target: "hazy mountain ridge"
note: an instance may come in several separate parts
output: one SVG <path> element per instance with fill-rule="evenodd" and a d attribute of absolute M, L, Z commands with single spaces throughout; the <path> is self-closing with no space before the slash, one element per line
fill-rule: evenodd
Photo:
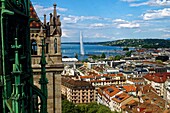
<path fill-rule="evenodd" d="M 131 47 L 135 47 L 150 48 L 170 48 L 170 40 L 160 39 L 123 39 L 121 40 L 112 41 L 106 42 L 97 43 L 100 44 L 110 46 L 118 46 Z"/>

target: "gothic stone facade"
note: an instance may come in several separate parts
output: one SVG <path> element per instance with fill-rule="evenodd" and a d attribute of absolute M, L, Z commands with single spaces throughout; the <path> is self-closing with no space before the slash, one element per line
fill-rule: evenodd
<path fill-rule="evenodd" d="M 44 15 L 44 23 L 41 22 L 36 13 L 32 4 L 31 3 L 30 10 L 30 17 L 33 21 L 30 24 L 30 29 L 31 45 L 32 63 L 34 78 L 34 84 L 35 84 L 40 88 L 39 82 L 41 73 L 41 67 L 40 63 L 41 55 L 41 48 L 42 50 L 41 44 L 40 31 L 40 27 L 43 26 L 43 33 L 45 40 L 45 49 L 47 65 L 46 66 L 46 74 L 48 81 L 47 90 L 48 88 L 48 96 L 47 105 L 48 113 L 61 113 L 61 73 L 63 69 L 62 59 L 61 50 L 61 34 L 62 36 L 61 27 L 60 17 L 61 16 L 57 15 L 56 6 L 56 4 L 54 4 L 54 10 L 53 14 L 50 14 L 50 22 L 46 23 L 46 15 Z"/>

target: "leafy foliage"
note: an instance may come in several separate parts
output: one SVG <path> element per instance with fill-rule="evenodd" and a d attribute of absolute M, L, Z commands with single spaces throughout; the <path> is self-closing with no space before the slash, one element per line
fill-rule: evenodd
<path fill-rule="evenodd" d="M 76 58 L 78 59 L 78 54 L 76 52 L 75 57 Z"/>
<path fill-rule="evenodd" d="M 94 59 L 95 60 L 100 58 L 100 56 L 94 55 L 92 55 L 92 59 Z"/>
<path fill-rule="evenodd" d="M 127 47 L 123 48 L 123 51 L 129 51 L 129 49 L 130 48 Z"/>
<path fill-rule="evenodd" d="M 105 53 L 102 53 L 101 58 L 106 58 L 106 57 Z"/>
<path fill-rule="evenodd" d="M 122 57 L 120 55 L 116 55 L 114 58 L 114 60 L 120 60 Z"/>
<path fill-rule="evenodd" d="M 72 104 L 74 103 L 67 101 L 69 100 L 62 100 L 62 113 L 78 113 L 78 112 L 76 108 L 75 104 Z"/>
<path fill-rule="evenodd" d="M 128 57 L 130 57 L 132 52 L 133 51 L 128 51 L 128 53 L 127 51 L 125 55 Z"/>
<path fill-rule="evenodd" d="M 120 46 L 131 47 L 135 47 L 150 48 L 170 48 L 170 40 L 158 39 L 125 39 L 121 40 L 116 40 L 118 41 L 103 42 L 98 44 L 113 46 Z"/>
<path fill-rule="evenodd" d="M 90 62 L 89 61 L 88 59 L 84 59 L 83 58 L 82 63 L 86 62 Z"/>
<path fill-rule="evenodd" d="M 63 100 L 62 103 L 62 113 L 116 113 L 114 112 L 113 112 L 107 107 L 103 105 L 99 104 L 98 104 L 95 102 L 88 104 L 82 104 L 76 105 L 71 102 L 70 102 L 67 100 Z"/>

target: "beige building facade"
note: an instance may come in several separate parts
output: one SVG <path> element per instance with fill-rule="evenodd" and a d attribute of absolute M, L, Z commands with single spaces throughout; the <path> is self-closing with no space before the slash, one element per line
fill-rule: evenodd
<path fill-rule="evenodd" d="M 61 88 L 62 94 L 65 98 L 71 102 L 78 104 L 81 103 L 90 103 L 96 101 L 96 94 L 95 87 L 94 87 L 89 83 L 85 81 L 74 80 L 69 78 L 64 78 L 63 76 L 62 80 L 62 84 Z"/>

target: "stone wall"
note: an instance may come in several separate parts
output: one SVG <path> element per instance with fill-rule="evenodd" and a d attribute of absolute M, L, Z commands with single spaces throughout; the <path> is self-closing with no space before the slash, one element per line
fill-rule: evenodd
<path fill-rule="evenodd" d="M 61 105 L 61 74 L 54 73 L 50 72 L 49 71 L 46 75 L 48 80 L 48 86 L 47 84 L 48 94 L 47 105 L 48 113 L 60 113 L 62 112 L 61 108 L 62 110 Z M 32 77 L 34 77 L 34 83 L 37 87 L 41 88 L 39 82 L 41 76 L 40 74 L 36 74 Z"/>

